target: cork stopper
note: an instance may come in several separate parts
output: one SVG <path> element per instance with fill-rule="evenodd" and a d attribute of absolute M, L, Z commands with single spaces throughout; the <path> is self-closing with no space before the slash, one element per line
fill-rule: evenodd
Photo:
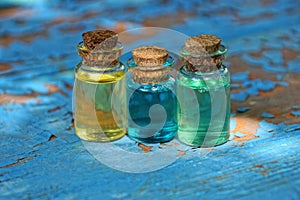
<path fill-rule="evenodd" d="M 132 75 L 135 82 L 142 84 L 154 84 L 163 82 L 169 79 L 170 75 L 170 71 L 173 64 L 173 59 L 168 56 L 168 51 L 164 48 L 156 46 L 144 46 L 137 48 L 132 51 L 133 59 L 129 60 L 128 64 L 129 66 L 129 71 Z M 171 62 L 166 63 L 169 58 Z"/>
<path fill-rule="evenodd" d="M 133 50 L 132 53 L 135 63 L 139 66 L 152 66 L 161 65 L 165 63 L 167 59 L 168 55 L 168 51 L 164 48 L 156 46 L 143 46 Z"/>
<path fill-rule="evenodd" d="M 202 35 L 192 36 L 185 41 L 185 45 L 188 51 L 192 53 L 198 54 L 205 53 L 212 53 L 218 50 L 222 40 L 219 38 L 213 35 L 204 34 Z"/>
<path fill-rule="evenodd" d="M 193 36 L 189 38 L 185 41 L 185 47 L 184 45 L 185 50 L 190 53 L 185 53 L 183 56 L 186 61 L 187 61 L 186 68 L 188 70 L 194 72 L 199 71 L 205 73 L 215 71 L 222 65 L 222 60 L 224 59 L 224 55 L 222 54 L 214 54 L 220 49 L 221 45 L 221 39 L 213 35 L 209 35 L 205 34 L 203 35 Z"/>
<path fill-rule="evenodd" d="M 118 39 L 118 35 L 116 32 L 109 30 L 96 30 L 92 31 L 86 32 L 82 34 L 83 42 L 85 46 L 87 49 L 92 50 L 107 50 L 111 49 L 116 46 Z"/>
<path fill-rule="evenodd" d="M 82 34 L 83 42 L 79 43 L 77 47 L 78 53 L 83 59 L 83 63 L 90 66 L 105 67 L 110 65 L 118 61 L 116 60 L 121 56 L 123 49 L 122 43 L 118 43 L 118 34 L 112 31 L 108 30 L 96 30 L 87 32 Z"/>

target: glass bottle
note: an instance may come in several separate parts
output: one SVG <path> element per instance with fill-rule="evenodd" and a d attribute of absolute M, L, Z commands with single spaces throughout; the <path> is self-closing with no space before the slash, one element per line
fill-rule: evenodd
<path fill-rule="evenodd" d="M 150 143 L 157 143 L 170 141 L 177 133 L 177 101 L 174 89 L 175 80 L 170 75 L 170 71 L 174 63 L 174 59 L 170 56 L 168 54 L 167 50 L 163 48 L 154 46 L 143 46 L 132 51 L 133 57 L 129 59 L 127 63 L 130 74 L 127 84 L 128 90 L 127 92 L 129 101 L 128 106 L 129 111 L 128 116 L 128 136 L 134 140 L 139 142 Z"/>
<path fill-rule="evenodd" d="M 101 142 L 106 142 L 116 140 L 122 137 L 126 134 L 127 124 L 126 90 L 126 78 L 125 80 L 126 68 L 122 63 L 118 61 L 118 58 L 121 54 L 123 50 L 123 45 L 114 38 L 115 42 L 112 42 L 106 38 L 103 38 L 107 41 L 100 43 L 107 48 L 95 48 L 91 50 L 87 47 L 89 43 L 80 42 L 77 47 L 78 53 L 84 59 L 75 67 L 75 81 L 73 95 L 73 105 L 75 129 L 76 134 L 83 140 Z M 94 33 L 96 34 L 107 34 L 107 31 L 99 31 Z M 93 34 L 93 32 L 89 32 L 88 33 Z"/>
<path fill-rule="evenodd" d="M 209 35 L 194 36 L 186 40 L 185 45 L 181 48 L 180 53 L 185 62 L 178 72 L 176 80 L 176 85 L 177 97 L 179 102 L 178 123 L 178 139 L 182 142 L 191 146 L 200 147 L 209 147 L 219 145 L 224 143 L 228 140 L 230 131 L 229 127 L 230 123 L 230 75 L 228 69 L 222 62 L 225 58 L 227 50 L 225 46 L 220 44 L 222 40 L 215 36 Z"/>

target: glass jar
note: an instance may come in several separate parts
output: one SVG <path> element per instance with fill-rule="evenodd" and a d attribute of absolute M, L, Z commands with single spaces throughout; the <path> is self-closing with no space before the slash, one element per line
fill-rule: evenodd
<path fill-rule="evenodd" d="M 82 41 L 77 47 L 78 53 L 84 59 L 75 67 L 75 80 L 73 96 L 73 105 L 75 129 L 76 134 L 83 140 L 101 142 L 107 142 L 116 140 L 122 137 L 126 134 L 127 125 L 126 84 L 125 73 L 126 75 L 126 68 L 118 59 L 123 50 L 123 46 L 119 41 L 114 48 L 103 50 L 95 50 L 91 51 L 86 48 Z"/>
<path fill-rule="evenodd" d="M 222 62 L 225 58 L 227 50 L 225 46 L 221 45 L 214 52 L 202 53 L 204 51 L 190 52 L 186 46 L 182 46 L 180 53 L 186 62 L 184 64 L 180 69 L 177 75 L 176 84 L 177 97 L 179 102 L 178 123 L 178 139 L 182 142 L 188 145 L 198 147 L 209 147 L 219 145 L 224 143 L 228 140 L 230 131 L 229 127 L 230 123 L 230 75 L 228 69 Z"/>
<path fill-rule="evenodd" d="M 166 60 L 163 64 L 158 64 L 154 66 L 144 66 L 141 64 L 136 64 L 134 58 L 130 58 L 127 63 L 130 74 L 127 81 L 127 85 L 128 91 L 127 91 L 129 103 L 128 104 L 128 136 L 135 141 L 146 143 L 157 143 L 170 141 L 177 133 L 177 101 L 174 89 L 175 80 L 170 75 L 170 71 L 174 63 L 174 59 L 172 57 L 168 56 Z"/>

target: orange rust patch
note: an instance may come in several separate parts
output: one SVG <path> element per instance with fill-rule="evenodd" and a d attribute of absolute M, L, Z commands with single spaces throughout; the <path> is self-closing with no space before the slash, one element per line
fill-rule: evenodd
<path fill-rule="evenodd" d="M 148 146 L 141 143 L 138 143 L 138 147 L 139 147 L 146 153 L 150 152 L 153 147 L 154 146 Z"/>
<path fill-rule="evenodd" d="M 10 69 L 11 69 L 11 65 L 4 63 L 0 63 L 0 71 L 6 71 Z"/>
<path fill-rule="evenodd" d="M 46 25 L 55 25 L 64 23 L 66 20 L 67 19 L 61 16 L 60 16 L 56 18 L 55 18 Z"/>
<path fill-rule="evenodd" d="M 42 32 L 37 32 L 25 35 L 15 36 L 4 35 L 0 37 L 0 45 L 4 46 L 8 46 L 11 42 L 18 40 L 27 43 L 29 43 L 35 39 L 35 38 L 40 37 L 47 37 L 47 35 L 46 31 L 40 31 Z"/>
<path fill-rule="evenodd" d="M 254 166 L 252 167 L 254 168 L 263 168 L 263 165 L 256 165 Z"/>
<path fill-rule="evenodd" d="M 171 145 L 174 146 L 179 146 L 179 144 L 175 142 L 172 142 Z"/>
<path fill-rule="evenodd" d="M 65 87 L 69 90 L 72 90 L 73 88 L 73 86 L 67 83 L 65 83 Z"/>
<path fill-rule="evenodd" d="M 28 157 L 18 159 L 16 162 L 3 166 L 0 166 L 0 168 L 8 168 L 20 165 L 21 164 L 23 164 L 30 160 L 34 159 L 33 158 L 32 156 Z"/>
<path fill-rule="evenodd" d="M 71 122 L 71 126 L 66 129 L 68 130 L 72 130 L 74 127 L 74 118 L 72 118 Z"/>
<path fill-rule="evenodd" d="M 119 22 L 118 21 L 114 28 L 114 31 L 119 33 L 125 31 L 126 31 L 127 23 L 122 21 Z"/>
<path fill-rule="evenodd" d="M 265 176 L 267 176 L 269 173 L 267 169 L 265 169 L 263 165 L 254 165 L 253 168 L 257 168 L 261 170 L 259 171 L 260 173 L 261 174 Z"/>
<path fill-rule="evenodd" d="M 90 10 L 90 11 L 85 13 L 82 17 L 82 19 L 87 19 L 97 16 L 99 13 L 99 11 L 95 10 Z"/>
<path fill-rule="evenodd" d="M 20 95 L 8 94 L 0 94 L 0 105 L 11 103 L 17 103 L 21 104 L 26 102 L 32 99 L 35 99 L 40 93 L 33 92 L 29 94 Z M 64 96 L 68 96 L 56 85 L 50 84 L 45 84 L 45 86 L 48 90 L 48 93 L 46 94 L 52 94 L 58 92 L 64 95 Z M 37 104 L 41 103 L 41 100 L 39 99 L 37 99 L 35 100 Z M 40 94 L 44 95 L 43 93 Z"/>
<path fill-rule="evenodd" d="M 146 18 L 144 21 L 143 25 L 147 27 L 148 26 L 164 27 L 168 27 L 172 26 L 176 24 L 181 24 L 185 22 L 185 18 L 186 19 L 195 15 L 195 13 L 193 12 L 186 12 L 182 11 L 175 14 L 166 14 L 157 16 L 150 18 Z"/>
<path fill-rule="evenodd" d="M 82 31 L 84 28 L 83 26 L 79 25 L 69 25 L 71 26 L 63 27 L 59 28 L 60 31 L 64 33 L 74 33 Z"/>
<path fill-rule="evenodd" d="M 177 150 L 180 157 L 181 156 L 182 156 L 186 154 L 186 151 L 181 150 Z"/>
<path fill-rule="evenodd" d="M 256 131 L 259 127 L 259 125 L 257 121 L 249 118 L 244 118 L 238 117 L 233 119 L 237 120 L 236 121 L 236 126 L 234 130 L 231 132 L 234 133 L 234 134 L 238 132 L 245 134 L 246 136 L 238 138 L 240 137 L 238 137 L 234 136 L 233 140 L 240 142 L 244 142 L 250 140 L 251 140 L 258 137 L 259 136 L 255 136 L 256 132 Z"/>
<path fill-rule="evenodd" d="M 58 137 L 52 134 L 49 138 L 48 141 L 49 141 L 53 140 L 57 138 Z"/>
<path fill-rule="evenodd" d="M 141 40 L 153 37 L 153 36 L 158 33 L 153 29 L 147 29 L 147 31 L 145 31 L 141 30 L 141 32 L 137 34 L 131 34 L 128 32 L 123 32 L 123 33 L 119 35 L 119 41 L 121 41 L 124 45 L 129 44 L 135 41 Z M 111 30 L 115 30 L 114 28 Z"/>
<path fill-rule="evenodd" d="M 300 55 L 300 51 L 298 51 L 285 47 L 284 48 L 283 47 L 281 51 L 284 61 L 287 62 L 294 59 L 299 55 Z"/>
<path fill-rule="evenodd" d="M 162 143 L 159 144 L 162 146 L 170 147 L 175 146 L 179 146 L 179 144 L 175 142 L 171 142 L 170 144 Z"/>
<path fill-rule="evenodd" d="M 20 95 L 4 94 L 0 94 L 0 105 L 11 103 L 19 103 L 21 104 L 26 102 L 32 99 L 36 98 L 36 93 L 32 93 L 30 94 Z"/>
<path fill-rule="evenodd" d="M 268 12 L 270 13 L 263 13 L 255 16 L 247 17 L 242 17 L 238 14 L 237 13 L 233 13 L 233 17 L 234 16 L 236 21 L 242 24 L 246 24 L 251 23 L 258 21 L 261 21 L 263 19 L 269 19 L 274 17 L 275 15 L 275 13 L 274 13 Z"/>
<path fill-rule="evenodd" d="M 275 3 L 275 0 L 262 0 L 261 2 L 263 6 L 269 6 Z"/>
<path fill-rule="evenodd" d="M 264 48 L 260 49 L 259 51 L 255 52 L 250 52 L 249 55 L 253 58 L 261 58 L 262 54 L 266 49 Z"/>
<path fill-rule="evenodd" d="M 51 94 L 56 93 L 56 92 L 60 93 L 65 96 L 67 96 L 67 94 L 62 91 L 57 85 L 53 84 L 45 84 L 44 86 L 48 89 L 48 93 Z"/>
<path fill-rule="evenodd" d="M 50 94 L 57 92 L 60 92 L 61 91 L 59 87 L 57 85 L 51 84 L 45 84 L 45 86 L 48 90 Z"/>
<path fill-rule="evenodd" d="M 260 172 L 262 175 L 267 176 L 269 173 L 267 169 L 262 169 Z"/>
<path fill-rule="evenodd" d="M 25 9 L 24 7 L 20 9 L 21 8 L 16 8 L 16 7 L 14 8 L 9 8 L 1 9 L 0 16 L 1 18 L 6 17 L 12 16 L 18 14 L 22 13 L 22 15 L 24 15 L 31 14 L 33 10 L 34 9 L 27 9 L 29 8 Z"/>
<path fill-rule="evenodd" d="M 56 107 L 49 110 L 48 111 L 49 113 L 54 112 L 61 109 L 59 106 Z"/>

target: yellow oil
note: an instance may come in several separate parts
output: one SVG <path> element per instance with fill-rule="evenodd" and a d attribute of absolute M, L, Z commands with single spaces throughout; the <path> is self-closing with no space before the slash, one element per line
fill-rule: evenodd
<path fill-rule="evenodd" d="M 127 130 L 127 119 L 126 112 L 127 108 L 126 103 L 126 87 L 125 70 L 120 70 L 112 72 L 108 72 L 104 70 L 98 71 L 82 70 L 80 66 L 75 69 L 75 82 L 73 96 L 73 102 L 75 130 L 76 134 L 83 140 L 101 142 L 107 142 L 116 140 L 124 136 Z"/>

